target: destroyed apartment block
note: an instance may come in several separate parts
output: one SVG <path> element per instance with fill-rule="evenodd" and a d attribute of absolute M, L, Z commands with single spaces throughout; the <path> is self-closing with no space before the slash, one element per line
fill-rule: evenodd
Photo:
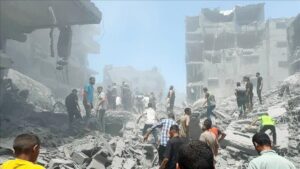
<path fill-rule="evenodd" d="M 292 19 L 288 18 L 272 19 L 265 20 L 264 3 L 241 6 L 237 6 L 232 10 L 224 11 L 216 9 L 202 9 L 199 16 L 192 16 L 186 17 L 186 57 L 187 79 L 187 95 L 189 101 L 193 102 L 202 97 L 201 93 L 195 96 L 194 91 L 202 91 L 201 89 L 206 86 L 210 86 L 210 90 L 215 93 L 219 93 L 226 97 L 232 94 L 224 91 L 224 89 L 232 88 L 236 84 L 233 82 L 241 81 L 242 77 L 250 73 L 253 75 L 257 72 L 261 72 L 262 76 L 267 78 L 265 88 L 275 87 L 278 81 L 281 81 L 288 76 L 287 39 L 286 27 Z"/>

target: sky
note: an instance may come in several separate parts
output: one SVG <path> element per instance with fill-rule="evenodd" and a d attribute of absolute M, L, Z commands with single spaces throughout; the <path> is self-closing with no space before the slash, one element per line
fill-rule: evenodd
<path fill-rule="evenodd" d="M 100 53 L 98 54 L 89 56 L 89 66 L 100 74 L 96 77 L 102 82 L 103 70 L 105 65 L 123 66 L 132 66 L 139 70 L 149 70 L 156 66 L 164 77 L 166 82 L 166 86 L 174 85 L 177 91 L 184 93 L 186 85 L 185 50 L 185 17 L 199 15 L 202 8 L 218 8 L 222 10 L 230 10 L 236 5 L 242 5 L 258 3 L 265 3 L 265 18 L 293 17 L 300 13 L 300 1 L 208 1 L 172 1 L 168 0 L 164 1 L 125 1 L 108 1 L 92 0 L 102 13 L 103 17 L 100 25 L 100 29 L 101 34 L 95 38 L 100 45 Z"/>

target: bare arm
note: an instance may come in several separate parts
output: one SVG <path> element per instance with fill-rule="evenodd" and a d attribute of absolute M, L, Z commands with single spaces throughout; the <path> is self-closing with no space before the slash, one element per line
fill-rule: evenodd
<path fill-rule="evenodd" d="M 250 125 L 251 126 L 252 126 L 260 119 L 258 118 L 254 120 Z"/>
<path fill-rule="evenodd" d="M 166 169 L 166 166 L 168 162 L 168 158 L 164 158 L 159 169 Z"/>

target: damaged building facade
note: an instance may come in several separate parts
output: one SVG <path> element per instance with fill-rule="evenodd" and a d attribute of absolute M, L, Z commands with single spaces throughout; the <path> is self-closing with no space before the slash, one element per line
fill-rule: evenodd
<path fill-rule="evenodd" d="M 288 52 L 289 60 L 289 68 L 290 74 L 293 74 L 297 72 L 300 72 L 300 14 L 298 14 L 298 15 L 289 26 L 288 29 L 288 44 L 289 48 Z"/>
<path fill-rule="evenodd" d="M 247 75 L 254 79 L 255 73 L 260 72 L 267 79 L 265 83 L 267 88 L 276 86 L 278 81 L 281 81 L 288 76 L 287 51 L 287 37 L 286 28 L 291 19 L 270 19 L 265 22 L 265 17 L 264 4 L 255 4 L 244 6 L 235 6 L 234 10 L 225 11 L 221 11 L 217 9 L 202 9 L 199 16 L 192 16 L 186 17 L 186 58 L 187 80 L 187 96 L 190 101 L 194 101 L 200 98 L 202 94 L 202 87 L 209 86 L 210 90 L 223 96 L 228 96 L 232 94 L 232 90 L 227 90 L 234 88 L 236 82 L 241 80 L 243 76 Z"/>
<path fill-rule="evenodd" d="M 3 78 L 7 76 L 8 69 L 13 69 L 45 85 L 52 90 L 53 94 L 57 97 L 64 97 L 69 93 L 71 88 L 77 88 L 82 87 L 90 75 L 95 74 L 92 70 L 89 70 L 87 57 L 89 53 L 98 53 L 100 49 L 99 44 L 94 41 L 93 37 L 99 33 L 96 26 L 91 24 L 99 24 L 102 16 L 101 13 L 95 5 L 88 0 L 77 0 L 73 1 L 1 1 L 1 11 L 0 20 L 1 24 L 0 35 L 1 82 L 2 87 Z"/>

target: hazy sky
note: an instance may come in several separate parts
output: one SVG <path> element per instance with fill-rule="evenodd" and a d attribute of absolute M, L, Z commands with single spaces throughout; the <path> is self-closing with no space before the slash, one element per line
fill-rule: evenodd
<path fill-rule="evenodd" d="M 150 69 L 156 66 L 165 78 L 167 86 L 174 85 L 178 92 L 185 92 L 186 77 L 185 62 L 185 16 L 189 16 L 198 15 L 202 8 L 219 8 L 222 10 L 227 10 L 231 9 L 236 5 L 242 5 L 256 3 L 265 3 L 265 18 L 272 18 L 296 16 L 300 11 L 300 1 L 225 1 L 157 1 L 107 1 L 93 0 L 98 8 L 102 11 L 103 17 L 101 24 L 101 36 L 97 37 L 97 41 L 99 42 L 101 47 L 99 55 L 91 55 L 89 59 L 90 63 L 90 67 L 100 73 L 97 78 L 101 81 L 102 76 L 102 72 L 104 65 L 111 64 L 118 66 L 124 66 L 131 65 L 136 68 L 141 70 Z"/>

